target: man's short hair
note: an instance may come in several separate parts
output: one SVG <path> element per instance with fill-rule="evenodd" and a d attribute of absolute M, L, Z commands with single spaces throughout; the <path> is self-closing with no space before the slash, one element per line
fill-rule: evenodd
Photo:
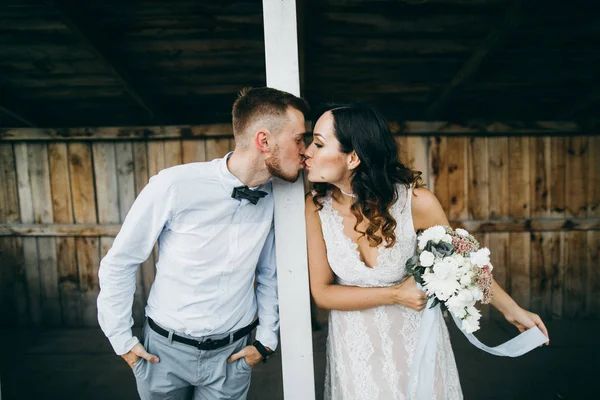
<path fill-rule="evenodd" d="M 303 99 L 286 92 L 271 88 L 265 87 L 259 88 L 246 88 L 242 89 L 233 105 L 232 113 L 233 131 L 236 138 L 244 134 L 247 128 L 255 121 L 265 119 L 271 125 L 275 123 L 279 124 L 285 116 L 289 107 L 299 110 L 306 117 L 309 111 L 308 103 Z M 278 130 L 278 126 L 271 126 L 270 129 Z"/>

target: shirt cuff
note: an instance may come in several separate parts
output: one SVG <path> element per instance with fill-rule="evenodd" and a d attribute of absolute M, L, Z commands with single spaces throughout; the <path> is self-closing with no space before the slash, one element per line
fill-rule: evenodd
<path fill-rule="evenodd" d="M 255 337 L 257 341 L 261 342 L 262 345 L 274 351 L 276 350 L 278 343 L 278 338 L 276 333 L 267 328 L 259 326 L 257 329 L 256 335 Z"/>
<path fill-rule="evenodd" d="M 109 336 L 109 340 L 113 348 L 117 355 L 122 355 L 128 353 L 139 341 L 138 337 L 133 336 L 130 330 L 121 334 L 110 337 Z"/>

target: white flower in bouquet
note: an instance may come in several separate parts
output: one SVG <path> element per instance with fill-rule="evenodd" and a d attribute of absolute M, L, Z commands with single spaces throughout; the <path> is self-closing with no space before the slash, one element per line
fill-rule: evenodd
<path fill-rule="evenodd" d="M 418 246 L 420 250 L 423 250 L 429 241 L 434 241 L 432 242 L 439 243 L 446 235 L 446 231 L 444 227 L 438 225 L 427 229 L 421 233 L 418 237 Z"/>
<path fill-rule="evenodd" d="M 439 298 L 439 300 L 445 301 L 453 294 L 460 289 L 460 285 L 457 279 L 458 268 L 451 258 L 447 258 L 435 263 L 432 269 L 434 271 L 427 270 L 423 275 L 423 279 L 425 283 L 426 292 L 431 295 L 432 294 Z"/>
<path fill-rule="evenodd" d="M 464 273 L 460 279 L 460 284 L 463 286 L 467 286 L 472 283 L 474 276 L 474 274 L 470 271 L 470 267 L 468 271 Z"/>
<path fill-rule="evenodd" d="M 459 235 L 465 237 L 469 235 L 468 231 L 465 230 L 460 228 L 458 228 L 454 231 Z"/>
<path fill-rule="evenodd" d="M 461 319 L 465 318 L 467 314 L 466 308 L 464 302 L 456 296 L 453 296 L 448 299 L 446 303 L 445 303 L 449 311 L 458 318 Z"/>
<path fill-rule="evenodd" d="M 435 261 L 435 256 L 430 252 L 426 250 L 422 250 L 424 251 L 419 255 L 419 262 L 420 260 L 422 266 L 425 267 L 430 267 L 432 266 L 434 261 Z"/>
<path fill-rule="evenodd" d="M 440 241 L 445 242 L 451 244 L 452 242 L 452 238 L 449 234 L 445 234 L 440 240 Z"/>
<path fill-rule="evenodd" d="M 480 288 L 475 285 L 473 285 L 469 287 L 469 289 L 475 301 L 481 301 L 483 298 L 483 293 Z"/>
<path fill-rule="evenodd" d="M 471 306 L 474 302 L 474 298 L 472 292 L 467 288 L 463 288 L 458 291 L 458 292 L 455 297 L 457 297 L 460 302 L 462 303 L 463 307 Z"/>
<path fill-rule="evenodd" d="M 462 328 L 465 332 L 470 333 L 472 333 L 476 331 L 480 328 L 479 323 L 479 319 L 478 317 L 469 315 L 464 319 L 462 321 Z"/>
<path fill-rule="evenodd" d="M 472 317 L 477 317 L 475 318 L 480 319 L 481 315 L 480 311 L 472 305 L 471 305 L 466 308 L 466 312 Z"/>
<path fill-rule="evenodd" d="M 471 263 L 480 267 L 483 267 L 490 264 L 490 252 L 488 248 L 482 248 L 477 251 L 470 254 L 470 259 Z"/>

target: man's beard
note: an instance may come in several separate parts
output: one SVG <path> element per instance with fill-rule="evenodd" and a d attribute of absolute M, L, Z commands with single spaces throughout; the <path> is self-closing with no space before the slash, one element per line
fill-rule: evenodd
<path fill-rule="evenodd" d="M 298 179 L 300 172 L 299 170 L 293 175 L 285 172 L 282 167 L 281 163 L 279 146 L 276 146 L 273 152 L 272 156 L 265 160 L 266 167 L 271 176 L 279 178 L 285 181 L 293 183 Z"/>

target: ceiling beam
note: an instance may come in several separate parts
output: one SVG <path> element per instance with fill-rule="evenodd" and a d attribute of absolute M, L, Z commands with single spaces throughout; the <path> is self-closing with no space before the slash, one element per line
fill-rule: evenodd
<path fill-rule="evenodd" d="M 134 84 L 134 80 L 111 54 L 109 45 L 103 42 L 97 33 L 94 33 L 90 26 L 93 26 L 92 22 L 81 13 L 77 6 L 78 2 L 74 2 L 67 0 L 48 0 L 52 4 L 59 13 L 62 21 L 76 38 L 102 63 L 121 84 L 129 95 L 133 99 L 154 119 L 158 116 L 159 110 L 157 106 L 151 102 L 150 98 L 147 94 L 142 95 L 143 90 L 139 86 Z"/>
<path fill-rule="evenodd" d="M 510 33 L 511 33 L 518 24 L 521 16 L 521 10 L 522 0 L 515 0 L 505 15 L 501 22 L 478 46 L 469 58 L 455 75 L 443 91 L 429 107 L 425 113 L 426 118 L 431 119 L 437 118 L 440 112 L 454 91 L 474 76 L 484 59 L 493 48 Z"/>

